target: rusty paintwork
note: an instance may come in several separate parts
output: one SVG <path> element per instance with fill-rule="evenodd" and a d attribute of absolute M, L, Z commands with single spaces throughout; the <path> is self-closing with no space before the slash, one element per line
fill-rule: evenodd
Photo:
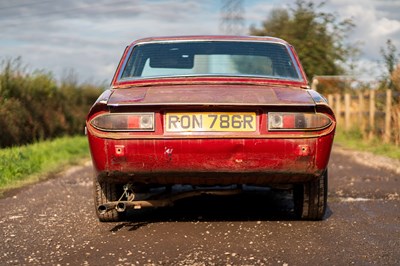
<path fill-rule="evenodd" d="M 227 84 L 209 85 L 202 85 L 187 84 L 183 85 L 165 85 L 163 86 L 157 85 L 149 87 L 131 88 L 114 90 L 108 99 L 107 106 L 166 105 L 215 105 L 219 106 L 234 105 L 238 106 L 242 105 L 249 106 L 279 106 L 284 105 L 307 106 L 314 106 L 315 102 L 307 90 L 300 90 L 297 88 L 261 85 L 233 85 Z"/>
<path fill-rule="evenodd" d="M 87 123 L 89 144 L 96 176 L 102 181 L 120 183 L 163 185 L 183 184 L 206 185 L 252 184 L 256 185 L 285 184 L 310 181 L 321 175 L 327 167 L 333 140 L 336 123 L 334 115 L 324 99 L 318 93 L 307 90 L 309 84 L 293 47 L 280 39 L 259 37 L 207 36 L 188 36 L 190 37 L 148 38 L 133 43 L 125 50 L 111 85 L 111 89 L 102 94 L 88 114 Z M 288 46 L 293 55 L 302 77 L 298 80 L 275 80 L 266 78 L 222 77 L 195 77 L 124 80 L 118 79 L 125 62 L 134 46 L 139 43 L 162 41 L 166 42 L 190 40 L 217 40 L 250 41 L 266 41 L 279 42 Z M 170 111 L 205 112 L 255 112 L 257 116 L 257 130 L 253 132 L 213 132 L 169 134 L 164 131 L 165 113 Z M 100 114 L 113 112 L 155 112 L 155 130 L 151 132 L 106 132 L 91 127 L 90 120 Z M 333 122 L 327 127 L 318 131 L 280 132 L 267 131 L 268 112 L 320 112 L 326 114 Z"/>
<path fill-rule="evenodd" d="M 209 139 L 177 139 L 167 140 L 149 139 L 115 140 L 111 139 L 105 140 L 90 135 L 91 148 L 94 165 L 99 175 L 115 182 L 134 182 L 150 184 L 210 184 L 214 181 L 218 185 L 234 183 L 262 185 L 273 183 L 282 183 L 306 181 L 319 175 L 326 168 L 333 138 L 330 134 L 320 138 L 284 139 Z"/>

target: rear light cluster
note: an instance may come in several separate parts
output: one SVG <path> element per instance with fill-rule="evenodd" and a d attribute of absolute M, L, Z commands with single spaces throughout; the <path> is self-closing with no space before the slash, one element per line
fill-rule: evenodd
<path fill-rule="evenodd" d="M 331 125 L 332 121 L 329 117 L 323 114 L 319 113 L 296 113 L 274 112 L 268 112 L 268 130 L 275 130 L 279 131 L 286 130 L 296 130 L 300 131 L 305 130 L 309 131 L 316 130 L 320 130 L 326 128 Z"/>
<path fill-rule="evenodd" d="M 154 125 L 154 113 L 112 113 L 100 115 L 96 117 L 90 121 L 91 125 L 97 129 L 104 131 L 154 131 L 155 126 Z"/>
<path fill-rule="evenodd" d="M 268 112 L 268 130 L 273 131 L 312 131 L 321 130 L 328 127 L 332 124 L 332 120 L 326 115 L 319 113 L 303 113 L 281 112 Z M 90 124 L 96 129 L 104 131 L 154 131 L 155 129 L 154 113 L 150 112 L 144 112 L 142 113 L 113 113 L 101 114 L 90 121 Z"/>

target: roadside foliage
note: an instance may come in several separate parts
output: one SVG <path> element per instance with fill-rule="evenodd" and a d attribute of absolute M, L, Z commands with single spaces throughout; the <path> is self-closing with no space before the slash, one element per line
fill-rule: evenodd
<path fill-rule="evenodd" d="M 334 109 L 338 122 L 338 129 L 342 130 L 348 138 L 359 139 L 372 146 L 381 146 L 385 150 L 394 148 L 395 151 L 392 157 L 399 158 L 400 154 L 398 150 L 400 146 L 400 66 L 399 55 L 397 55 L 397 48 L 392 44 L 391 40 L 387 40 L 386 47 L 381 49 L 384 63 L 386 70 L 382 77 L 374 82 L 365 82 L 358 80 L 356 76 L 318 76 L 314 77 L 313 84 L 315 84 L 315 89 L 324 94 L 328 99 L 330 106 Z M 390 155 L 386 151 L 385 155 Z"/>
<path fill-rule="evenodd" d="M 88 154 L 87 140 L 85 136 L 68 137 L 58 138 L 53 140 L 37 142 L 33 144 L 9 148 L 0 149 L 0 198 L 3 192 L 5 190 L 36 182 L 43 179 L 60 170 L 65 166 L 80 163 L 82 159 L 87 158 Z"/>
<path fill-rule="evenodd" d="M 400 155 L 399 149 L 400 145 L 400 91 L 396 89 L 400 87 L 399 80 L 395 79 L 400 72 L 400 68 L 398 65 L 391 75 L 392 89 L 387 86 L 382 86 L 383 81 L 372 83 L 361 82 L 353 77 L 343 78 L 316 77 L 317 83 L 316 90 L 324 94 L 335 113 L 338 125 L 338 133 L 342 132 L 347 139 L 359 140 L 365 144 L 366 148 L 379 147 L 378 153 L 384 154 L 398 159 Z M 361 149 L 358 145 L 354 148 Z M 389 151 L 393 149 L 394 153 Z"/>
<path fill-rule="evenodd" d="M 321 7 L 325 4 L 316 4 L 312 1 L 296 0 L 295 3 L 288 8 L 276 8 L 271 11 L 266 19 L 260 27 L 252 26 L 250 29 L 250 34 L 260 36 L 275 36 L 283 39 L 292 44 L 295 48 L 309 80 L 314 76 L 319 75 L 341 75 L 345 73 L 346 69 L 344 66 L 350 63 L 359 54 L 358 44 L 351 43 L 347 43 L 347 37 L 351 32 L 355 25 L 351 19 L 339 20 L 337 14 L 322 12 Z"/>
<path fill-rule="evenodd" d="M 277 36 L 286 40 L 293 45 L 297 51 L 308 78 L 313 83 L 311 87 L 328 98 L 330 105 L 334 110 L 338 120 L 337 128 L 339 133 L 343 131 L 347 138 L 359 140 L 371 146 L 381 146 L 382 144 L 400 146 L 400 61 L 396 46 L 390 39 L 386 41 L 386 45 L 381 48 L 383 76 L 374 82 L 357 80 L 355 60 L 360 56 L 359 43 L 349 43 L 348 37 L 356 25 L 354 19 L 346 19 L 342 20 L 336 14 L 323 11 L 324 1 L 317 5 L 314 1 L 302 0 L 297 0 L 287 8 L 274 8 L 259 27 L 253 25 L 250 29 L 250 34 L 262 36 L 266 35 Z"/>
<path fill-rule="evenodd" d="M 103 88 L 96 86 L 86 84 L 78 85 L 76 81 L 71 78 L 58 83 L 51 74 L 41 71 L 35 71 L 29 74 L 21 65 L 21 61 L 19 58 L 14 60 L 8 60 L 2 63 L 0 71 L 0 127 L 1 131 L 0 140 L 0 148 L 23 145 L 37 141 L 49 139 L 69 135 L 82 134 L 84 129 L 85 117 L 91 105 L 101 93 Z"/>

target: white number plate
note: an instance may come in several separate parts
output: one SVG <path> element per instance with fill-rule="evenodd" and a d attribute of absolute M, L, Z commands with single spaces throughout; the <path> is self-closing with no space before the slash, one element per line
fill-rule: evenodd
<path fill-rule="evenodd" d="M 167 132 L 252 132 L 256 131 L 256 114 L 253 112 L 241 112 L 237 113 L 227 112 L 220 112 L 206 113 L 202 112 L 180 113 L 171 112 L 165 114 L 165 127 Z"/>

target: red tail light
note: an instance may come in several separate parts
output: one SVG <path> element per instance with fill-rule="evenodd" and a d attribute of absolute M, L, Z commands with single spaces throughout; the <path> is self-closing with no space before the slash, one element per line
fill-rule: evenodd
<path fill-rule="evenodd" d="M 332 121 L 329 117 L 323 114 L 319 113 L 296 113 L 274 112 L 268 112 L 268 130 L 275 130 L 279 131 L 286 130 L 299 130 L 297 131 L 305 130 L 320 130 L 326 128 L 331 125 Z"/>
<path fill-rule="evenodd" d="M 154 113 L 118 113 L 112 114 L 103 114 L 96 117 L 90 121 L 90 124 L 97 129 L 104 131 L 154 131 Z"/>

